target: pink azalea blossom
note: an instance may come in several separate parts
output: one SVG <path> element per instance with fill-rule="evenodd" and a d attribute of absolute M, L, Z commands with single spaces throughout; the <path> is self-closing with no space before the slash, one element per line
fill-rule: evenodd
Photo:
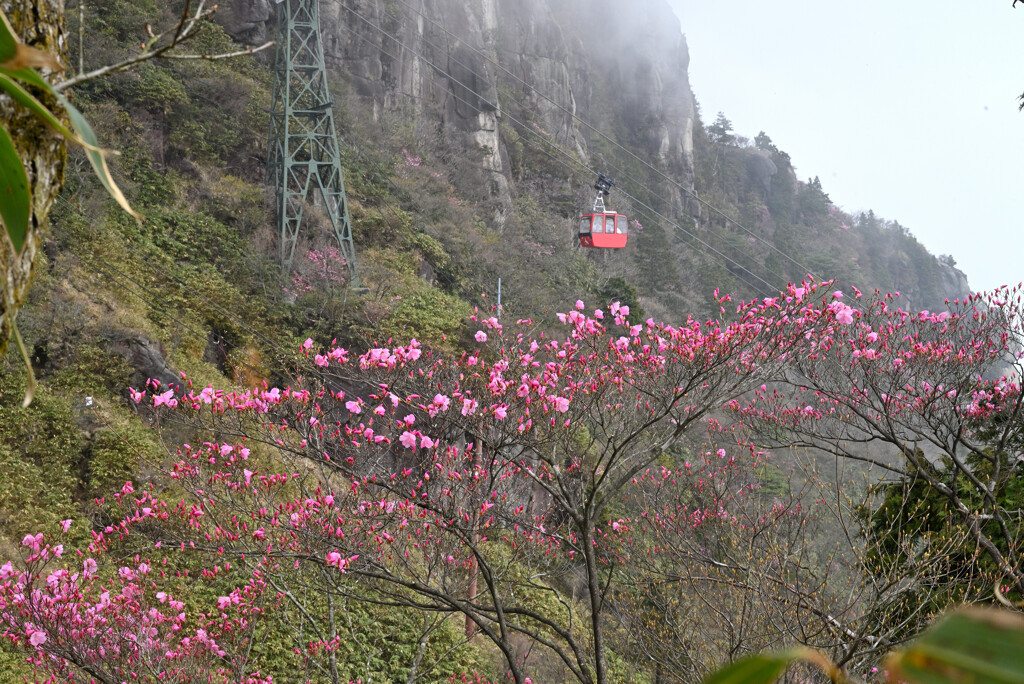
<path fill-rule="evenodd" d="M 477 342 L 482 343 L 487 341 L 487 334 L 482 330 L 475 333 L 475 338 Z"/>
<path fill-rule="evenodd" d="M 175 408 L 178 402 L 174 397 L 174 389 L 170 389 L 160 395 L 154 395 L 153 399 L 154 401 L 154 407 L 165 405 L 169 408 Z"/>
<path fill-rule="evenodd" d="M 399 438 L 399 442 L 404 446 L 411 449 L 416 447 L 416 437 L 415 433 L 407 430 L 403 432 Z"/>

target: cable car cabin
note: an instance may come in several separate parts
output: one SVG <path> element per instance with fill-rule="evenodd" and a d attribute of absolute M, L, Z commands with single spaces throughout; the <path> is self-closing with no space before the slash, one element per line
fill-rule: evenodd
<path fill-rule="evenodd" d="M 579 232 L 580 244 L 585 247 L 606 248 L 621 248 L 626 246 L 627 240 L 628 221 L 626 216 L 613 212 L 590 213 L 581 216 Z"/>

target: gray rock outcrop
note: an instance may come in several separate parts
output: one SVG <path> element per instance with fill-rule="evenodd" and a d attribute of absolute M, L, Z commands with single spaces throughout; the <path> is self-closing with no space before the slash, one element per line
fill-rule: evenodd
<path fill-rule="evenodd" d="M 635 0 L 627 12 L 610 0 L 403 0 L 397 4 L 368 0 L 344 0 L 321 4 L 322 33 L 329 67 L 337 70 L 361 96 L 370 100 L 377 118 L 394 111 L 423 130 L 439 131 L 449 145 L 474 159 L 483 179 L 478 192 L 494 206 L 494 227 L 501 228 L 511 205 L 512 176 L 502 144 L 500 125 L 505 111 L 519 123 L 525 111 L 535 132 L 605 171 L 605 160 L 592 156 L 593 142 L 613 124 L 623 124 L 632 136 L 622 144 L 638 148 L 655 160 L 669 181 L 657 174 L 649 180 L 662 190 L 672 214 L 699 213 L 699 206 L 687 199 L 694 186 L 693 133 L 696 109 L 687 74 L 688 50 L 677 19 L 665 0 Z M 230 34 L 244 40 L 267 33 L 271 0 L 229 0 L 223 23 Z"/>

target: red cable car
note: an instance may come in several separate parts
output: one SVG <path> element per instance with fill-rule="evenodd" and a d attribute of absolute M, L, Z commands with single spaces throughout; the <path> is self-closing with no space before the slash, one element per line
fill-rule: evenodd
<path fill-rule="evenodd" d="M 626 216 L 605 209 L 604 200 L 614 182 L 600 173 L 594 187 L 598 190 L 592 214 L 583 214 L 580 219 L 579 236 L 580 244 L 585 247 L 606 248 L 621 248 L 626 246 L 627 240 L 628 221 Z"/>

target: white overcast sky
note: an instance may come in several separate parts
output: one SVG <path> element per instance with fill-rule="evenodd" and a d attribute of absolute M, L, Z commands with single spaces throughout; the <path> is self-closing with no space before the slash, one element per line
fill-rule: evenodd
<path fill-rule="evenodd" d="M 763 129 L 791 157 L 801 179 L 819 176 L 832 201 L 850 213 L 872 208 L 880 217 L 901 222 L 934 254 L 952 254 L 976 291 L 1024 280 L 1024 113 L 1018 112 L 1016 96 L 1024 90 L 1024 5 L 1011 10 L 1012 0 L 672 0 L 690 48 L 690 80 L 706 124 L 723 110 L 738 134 L 752 138 Z"/>

